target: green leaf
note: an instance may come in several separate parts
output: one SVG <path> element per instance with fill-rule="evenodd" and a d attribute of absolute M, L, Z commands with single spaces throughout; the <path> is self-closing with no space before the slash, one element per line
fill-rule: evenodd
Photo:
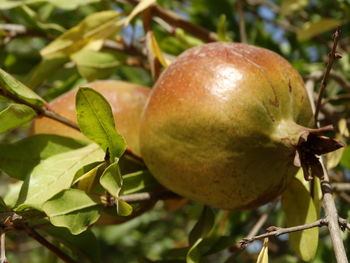
<path fill-rule="evenodd" d="M 259 254 L 257 259 L 257 263 L 268 263 L 268 238 L 265 238 L 263 244 L 263 246 Z"/>
<path fill-rule="evenodd" d="M 294 12 L 302 9 L 309 4 L 309 0 L 283 0 L 280 9 L 280 13 L 284 16 Z"/>
<path fill-rule="evenodd" d="M 17 181 L 17 182 L 9 184 L 7 192 L 4 198 L 4 200 L 8 207 L 12 208 L 15 207 L 18 199 L 19 195 L 23 182 L 24 181 Z"/>
<path fill-rule="evenodd" d="M 105 170 L 100 178 L 100 183 L 103 187 L 105 189 L 113 196 L 117 198 L 118 197 L 122 187 L 123 183 L 123 179 L 120 172 L 118 163 L 115 162 L 108 166 Z"/>
<path fill-rule="evenodd" d="M 88 262 L 95 263 L 101 262 L 101 259 L 99 243 L 95 235 L 91 230 L 87 230 L 77 235 L 72 235 L 66 228 L 62 228 L 50 226 L 45 226 L 40 229 L 45 232 L 59 242 L 76 254 L 81 258 L 82 257 L 88 260 Z"/>
<path fill-rule="evenodd" d="M 124 200 L 118 199 L 114 202 L 116 203 L 117 214 L 120 216 L 127 216 L 131 215 L 131 214 L 133 210 L 132 206 L 127 203 Z"/>
<path fill-rule="evenodd" d="M 305 185 L 294 177 L 288 187 L 282 195 L 282 208 L 286 215 L 287 223 L 288 227 L 306 224 L 313 222 L 319 219 L 315 205 L 310 193 Z M 318 227 L 292 233 L 289 236 L 289 240 L 292 248 L 303 261 L 311 261 L 315 256 L 318 245 L 318 234 L 319 230 Z"/>
<path fill-rule="evenodd" d="M 214 227 L 215 220 L 215 216 L 214 213 L 211 208 L 205 206 L 203 209 L 202 213 L 198 221 L 192 230 L 189 236 L 189 239 L 190 247 L 187 253 L 186 258 L 186 262 L 189 263 L 195 263 L 200 262 L 201 257 L 202 255 L 199 246 L 201 243 L 208 235 Z"/>
<path fill-rule="evenodd" d="M 18 9 L 21 17 L 23 19 L 31 26 L 42 31 L 46 32 L 52 30 L 56 31 L 57 32 L 62 33 L 67 30 L 66 29 L 58 24 L 52 23 L 45 23 L 41 21 L 40 22 L 40 18 L 37 13 L 26 5 L 20 5 L 22 6 Z"/>
<path fill-rule="evenodd" d="M 125 60 L 124 56 L 121 55 L 115 52 L 99 52 L 91 50 L 84 49 L 80 51 L 73 54 L 70 58 L 76 63 L 79 72 L 81 76 L 85 78 L 88 82 L 98 79 L 105 79 L 109 77 L 116 69 L 116 67 L 120 65 L 120 60 Z"/>
<path fill-rule="evenodd" d="M 81 6 L 87 5 L 100 2 L 100 0 L 47 0 L 47 2 L 48 2 L 59 8 L 67 10 L 72 10 L 76 9 Z"/>
<path fill-rule="evenodd" d="M 119 158 L 124 152 L 126 148 L 126 143 L 123 137 L 116 131 L 112 110 L 106 99 L 98 92 L 90 88 L 80 88 L 76 96 L 76 104 L 77 118 L 81 131 L 85 136 L 98 144 L 105 151 L 109 151 L 111 163 L 115 158 Z"/>
<path fill-rule="evenodd" d="M 0 212 L 4 212 L 9 210 L 5 202 L 1 196 L 0 198 Z"/>
<path fill-rule="evenodd" d="M 15 1 L 11 0 L 1 0 L 0 9 L 1 10 L 11 9 L 25 4 L 28 2 L 30 2 L 30 0 Z M 40 0 L 36 1 L 38 2 Z"/>
<path fill-rule="evenodd" d="M 30 89 L 6 72 L 4 70 L 0 69 L 0 92 L 4 94 L 5 95 L 10 94 L 12 99 L 18 99 L 29 104 L 37 107 L 38 108 L 43 106 L 46 102 L 38 95 Z"/>
<path fill-rule="evenodd" d="M 77 188 L 86 192 L 91 192 L 96 182 L 96 178 L 101 174 L 100 169 L 102 167 L 105 165 L 105 162 L 94 162 L 83 167 L 76 173 L 75 178 L 73 181 L 73 185 L 74 184 L 78 183 Z"/>
<path fill-rule="evenodd" d="M 38 86 L 51 75 L 59 68 L 65 63 L 69 61 L 69 57 L 67 56 L 56 56 L 58 57 L 47 58 L 43 58 L 39 65 L 35 67 L 35 68 L 31 74 L 30 80 L 26 84 L 33 89 L 34 89 Z"/>
<path fill-rule="evenodd" d="M 327 18 L 322 18 L 318 20 L 310 22 L 306 22 L 301 28 L 297 30 L 297 39 L 300 41 L 305 41 L 309 39 L 314 38 L 313 37 L 326 32 L 330 30 L 334 29 L 344 23 L 343 21 L 337 19 Z"/>
<path fill-rule="evenodd" d="M 125 18 L 124 26 L 127 26 L 133 18 L 156 2 L 156 0 L 141 0 L 138 4 L 132 11 L 126 19 Z"/>
<path fill-rule="evenodd" d="M 0 144 L 0 169 L 12 177 L 17 179 L 24 180 L 27 175 L 31 173 L 32 169 L 42 161 L 50 157 L 51 156 L 86 146 L 85 142 L 71 138 L 54 135 L 39 134 L 25 138 L 12 144 Z"/>
<path fill-rule="evenodd" d="M 100 211 L 102 207 L 100 202 L 98 198 L 94 198 L 83 191 L 76 189 L 66 189 L 51 198 L 43 204 L 42 208 L 49 218 L 51 223 L 56 226 L 68 228 L 72 234 L 79 234 L 87 229 L 89 225 L 95 223 L 98 219 L 100 215 Z"/>
<path fill-rule="evenodd" d="M 123 176 L 123 186 L 121 190 L 120 194 L 126 195 L 139 192 L 145 192 L 149 191 L 153 189 L 157 186 L 159 185 L 155 178 L 151 175 L 149 171 L 145 170 L 146 171 L 139 171 L 132 173 L 124 175 Z"/>
<path fill-rule="evenodd" d="M 41 55 L 45 57 L 68 56 L 91 44 L 95 44 L 94 49 L 98 50 L 103 45 L 102 41 L 118 31 L 121 27 L 121 23 L 118 23 L 121 14 L 115 11 L 109 10 L 94 13 L 88 16 L 76 26 L 70 29 L 57 38 L 53 41 L 47 46 L 41 50 Z"/>
<path fill-rule="evenodd" d="M 350 170 L 350 146 L 346 146 L 344 149 L 344 151 L 342 157 L 340 161 L 341 165 L 342 165 L 349 170 Z"/>
<path fill-rule="evenodd" d="M 217 33 L 219 41 L 228 42 L 232 42 L 232 39 L 228 36 L 226 28 L 226 16 L 225 14 L 221 14 L 219 18 L 219 21 L 217 27 Z"/>
<path fill-rule="evenodd" d="M 30 107 L 23 104 L 12 104 L 7 107 L 7 108 L 0 112 L 0 122 L 1 124 L 0 129 L 0 133 L 4 133 L 11 130 L 16 128 L 30 121 L 36 117 L 37 115 L 35 111 L 31 108 Z"/>
<path fill-rule="evenodd" d="M 32 173 L 26 179 L 22 187 L 19 202 L 21 204 L 16 210 L 20 210 L 26 207 L 33 207 L 40 210 L 43 203 L 58 193 L 65 189 L 67 189 L 72 185 L 74 177 L 77 171 L 83 166 L 90 163 L 103 160 L 104 156 L 104 152 L 99 149 L 94 143 L 85 147 L 52 156 L 43 161 L 33 169 Z"/>

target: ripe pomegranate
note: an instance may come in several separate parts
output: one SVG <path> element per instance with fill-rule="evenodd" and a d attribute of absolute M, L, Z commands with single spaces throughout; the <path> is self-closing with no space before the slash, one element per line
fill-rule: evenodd
<path fill-rule="evenodd" d="M 313 138 L 313 146 L 322 145 L 318 130 L 308 129 L 313 126 L 313 116 L 308 97 L 301 77 L 285 59 L 273 52 L 263 48 L 237 43 L 210 43 L 187 50 L 163 72 L 154 87 L 144 110 L 141 122 L 140 139 L 141 153 L 146 164 L 152 173 L 164 186 L 177 193 L 188 198 L 214 207 L 233 210 L 257 207 L 277 197 L 286 187 L 298 169 L 294 164 L 302 163 L 307 177 L 310 170 L 315 172 L 319 167 L 315 153 L 309 154 L 308 137 Z"/>
<path fill-rule="evenodd" d="M 125 138 L 129 148 L 135 153 L 139 155 L 139 126 L 142 110 L 150 91 L 150 89 L 146 87 L 122 81 L 106 80 L 101 81 L 97 81 L 84 85 L 92 88 L 101 93 L 111 105 L 116 124 L 118 130 Z M 35 120 L 32 127 L 32 133 L 37 134 L 41 133 L 54 134 L 88 140 L 82 133 L 56 121 L 45 117 L 40 117 Z M 71 90 L 73 91 L 68 92 L 49 103 L 50 109 L 72 121 L 76 122 L 75 101 L 75 97 L 77 89 Z"/>

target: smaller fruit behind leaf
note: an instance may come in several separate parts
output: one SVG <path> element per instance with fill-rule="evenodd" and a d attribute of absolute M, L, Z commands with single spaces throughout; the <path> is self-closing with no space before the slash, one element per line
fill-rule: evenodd
<path fill-rule="evenodd" d="M 109 103 L 112 109 L 117 129 L 123 135 L 126 140 L 128 149 L 138 155 L 140 154 L 139 147 L 139 126 L 142 110 L 150 92 L 150 88 L 122 81 L 106 80 L 101 81 L 97 81 L 84 85 L 84 87 L 89 87 L 94 89 L 103 95 Z M 83 134 L 76 130 L 54 120 L 44 117 L 39 117 L 33 123 L 31 134 L 54 134 L 64 136 L 72 137 L 84 140 L 88 140 Z M 60 96 L 48 104 L 49 108 L 58 114 L 76 123 L 75 97 L 78 90 L 77 88 Z M 110 207 L 105 209 L 97 224 L 119 224 L 129 220 L 137 216 L 150 209 L 155 204 L 145 202 L 141 207 L 130 216 L 126 217 L 120 217 L 116 215 L 115 208 Z M 133 173 L 139 170 L 145 169 L 144 165 L 129 159 L 123 156 L 119 162 L 120 168 L 123 174 Z"/>
<path fill-rule="evenodd" d="M 150 91 L 149 88 L 139 85 L 122 81 L 106 80 L 101 81 L 96 81 L 82 86 L 93 88 L 104 96 L 110 104 L 113 112 L 117 129 L 126 139 L 128 148 L 132 150 L 134 153 L 139 155 L 139 126 L 141 113 Z M 50 134 L 55 134 L 63 136 L 67 136 L 87 140 L 82 133 L 74 129 L 56 121 L 45 117 L 39 117 L 34 122 L 32 128 L 32 134 L 39 134 L 43 133 Z M 49 103 L 49 108 L 60 115 L 76 123 L 75 100 L 77 89 L 73 90 L 68 92 Z"/>

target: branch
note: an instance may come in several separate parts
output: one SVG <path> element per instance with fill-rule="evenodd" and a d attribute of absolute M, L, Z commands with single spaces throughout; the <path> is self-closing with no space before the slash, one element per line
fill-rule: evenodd
<path fill-rule="evenodd" d="M 350 191 L 350 183 L 332 183 L 331 186 L 333 191 L 338 192 Z"/>
<path fill-rule="evenodd" d="M 285 234 L 304 230 L 316 227 L 320 227 L 328 225 L 328 219 L 324 218 L 311 223 L 306 224 L 287 228 L 270 227 L 268 228 L 268 232 L 261 235 L 250 237 L 245 238 L 240 241 L 241 247 L 244 248 L 250 243 L 256 240 L 265 239 L 263 238 L 275 236 L 276 237 Z"/>
<path fill-rule="evenodd" d="M 152 5 L 152 14 L 162 19 L 173 26 L 174 27 L 178 27 L 183 29 L 188 33 L 206 42 L 213 42 L 218 41 L 218 38 L 216 33 L 207 30 L 184 19 L 180 16 L 177 14 L 173 12 L 163 8 L 157 4 L 153 4 L 155 5 Z M 121 2 L 125 2 L 131 5 L 135 6 L 139 3 L 138 2 L 137 0 L 128 0 L 120 1 L 122 0 L 117 0 L 115 1 Z"/>
<path fill-rule="evenodd" d="M 336 259 L 338 263 L 348 263 L 348 261 L 345 250 L 342 238 L 341 237 L 341 231 L 339 225 L 339 218 L 335 204 L 332 194 L 331 187 L 329 181 L 329 177 L 327 169 L 325 168 L 323 156 L 322 158 L 321 156 L 320 161 L 323 171 L 324 178 L 321 181 L 321 185 L 323 196 L 323 205 L 326 217 L 328 221 L 328 227 L 330 234 Z M 339 38 L 339 30 L 337 29 L 334 35 L 334 41 L 331 53 L 329 54 L 329 58 L 322 82 L 319 96 L 314 116 L 316 126 L 319 127 L 318 119 L 317 117 L 320 107 L 323 94 L 326 87 L 329 76 L 330 71 L 334 61 L 336 58 L 340 58 L 336 54 L 336 49 Z M 313 103 L 313 100 L 310 101 Z"/>
<path fill-rule="evenodd" d="M 5 240 L 6 235 L 4 231 L 1 228 L 0 233 L 0 263 L 8 263 L 8 261 L 6 257 L 6 253 Z"/>
<path fill-rule="evenodd" d="M 136 203 L 148 201 L 152 200 L 156 201 L 157 200 L 164 200 L 168 199 L 181 198 L 178 195 L 170 191 L 163 191 L 159 192 L 148 192 L 138 193 L 127 195 L 123 195 L 119 197 L 124 201 L 128 203 Z"/>
<path fill-rule="evenodd" d="M 237 0 L 236 4 L 237 8 L 239 21 L 239 25 L 240 41 L 243 43 L 247 43 L 247 39 L 246 32 L 245 22 L 244 13 L 242 5 L 243 0 Z"/>
<path fill-rule="evenodd" d="M 66 254 L 61 250 L 54 245 L 52 244 L 48 241 L 36 231 L 28 226 L 29 225 L 24 224 L 23 226 L 23 230 L 31 237 L 48 249 L 53 253 L 59 258 L 65 262 L 68 263 L 77 263 L 77 261 L 76 261 Z"/>
<path fill-rule="evenodd" d="M 49 118 L 59 122 L 72 128 L 78 131 L 80 131 L 79 126 L 74 122 L 73 122 L 66 118 L 51 110 L 45 106 L 41 108 L 31 104 L 21 99 L 14 96 L 9 93 L 3 92 L 5 91 L 0 88 L 0 95 L 1 95 L 8 98 L 17 103 L 23 104 L 26 105 L 36 111 L 38 115 L 41 115 Z M 124 155 L 127 155 L 138 161 L 142 163 L 144 163 L 143 159 L 132 151 L 131 149 L 126 149 Z"/>
<path fill-rule="evenodd" d="M 327 84 L 332 66 L 335 60 L 342 57 L 337 53 L 336 52 L 337 46 L 340 36 L 340 31 L 338 28 L 334 34 L 334 40 L 331 52 L 329 53 L 328 58 L 327 66 L 323 76 L 323 78 L 321 82 L 321 87 L 320 89 L 315 112 L 314 116 L 315 124 L 317 124 L 318 120 L 318 116 L 320 109 L 322 100 Z"/>

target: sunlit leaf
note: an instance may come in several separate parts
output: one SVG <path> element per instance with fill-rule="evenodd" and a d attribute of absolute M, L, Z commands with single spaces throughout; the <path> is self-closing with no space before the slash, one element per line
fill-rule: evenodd
<path fill-rule="evenodd" d="M 281 15 L 287 15 L 299 10 L 303 9 L 304 7 L 308 5 L 309 1 L 310 0 L 283 0 L 281 5 L 280 10 Z"/>
<path fill-rule="evenodd" d="M 96 79 L 105 79 L 109 77 L 116 69 L 116 67 L 120 65 L 120 61 L 125 59 L 123 56 L 117 53 L 113 52 L 100 52 L 84 49 L 75 53 L 71 56 L 72 60 L 77 64 L 78 70 L 82 77 L 83 77 L 89 81 L 92 81 Z"/>
<path fill-rule="evenodd" d="M 120 194 L 126 195 L 139 192 L 145 192 L 150 191 L 155 188 L 159 184 L 155 179 L 150 173 L 147 169 L 143 171 L 139 171 L 132 173 L 124 175 L 123 176 L 123 186 L 121 190 Z"/>
<path fill-rule="evenodd" d="M 47 46 L 41 50 L 41 56 L 46 57 L 67 56 L 73 53 L 78 51 L 92 42 L 98 40 L 102 40 L 107 38 L 111 35 L 117 32 L 121 28 L 121 23 L 118 22 L 120 18 L 120 14 L 115 11 L 109 10 L 95 13 L 88 16 L 76 26 L 68 30 L 60 36 L 53 41 Z M 101 46 L 103 42 L 99 41 L 99 46 Z"/>
<path fill-rule="evenodd" d="M 327 169 L 332 169 L 336 167 L 340 162 L 342 158 L 345 148 L 346 147 L 344 147 L 332 152 L 331 152 L 326 155 L 327 163 L 326 161 Z M 343 118 L 339 120 L 338 125 L 338 131 L 339 131 L 336 135 L 336 139 L 337 139 L 345 144 L 344 142 L 346 139 L 346 137 L 349 137 L 349 131 L 347 127 L 347 123 L 346 119 Z"/>
<path fill-rule="evenodd" d="M 80 88 L 76 96 L 76 102 L 77 118 L 81 131 L 85 136 L 98 144 L 105 151 L 109 150 L 110 159 L 112 163 L 115 158 L 119 158 L 124 152 L 126 147 L 126 143 L 123 137 L 116 131 L 112 110 L 106 99 L 98 92 L 90 88 Z"/>
<path fill-rule="evenodd" d="M 224 14 L 220 15 L 219 20 L 217 27 L 217 33 L 219 41 L 227 42 L 231 42 L 233 40 L 228 36 L 226 28 L 226 20 L 227 22 L 226 16 L 227 15 Z"/>
<path fill-rule="evenodd" d="M 124 26 L 127 26 L 133 18 L 156 2 L 156 0 L 141 0 L 138 4 L 132 11 L 129 15 L 125 20 L 124 22 Z"/>
<path fill-rule="evenodd" d="M 337 19 L 327 18 L 321 18 L 320 20 L 309 22 L 304 23 L 304 24 L 301 28 L 297 30 L 297 37 L 299 41 L 304 41 L 313 38 L 313 37 L 333 29 L 343 24 L 343 21 Z"/>
<path fill-rule="evenodd" d="M 189 263 L 195 263 L 200 262 L 201 254 L 199 247 L 200 244 L 210 232 L 213 229 L 215 221 L 215 216 L 211 208 L 205 206 L 199 219 L 189 235 L 189 241 L 190 247 L 187 253 L 186 258 L 186 262 Z"/>
<path fill-rule="evenodd" d="M 349 170 L 350 170 L 350 146 L 346 146 L 344 149 L 344 151 L 342 157 L 340 161 L 341 164 Z"/>
<path fill-rule="evenodd" d="M 4 133 L 11 130 L 16 128 L 30 121 L 36 117 L 37 115 L 35 111 L 31 108 L 30 107 L 23 104 L 12 104 L 7 107 L 7 108 L 0 112 L 0 122 L 1 124 L 0 129 L 0 133 Z"/>
<path fill-rule="evenodd" d="M 313 222 L 319 219 L 319 216 L 313 200 L 309 191 L 298 179 L 294 178 L 293 179 L 285 191 L 282 196 L 282 208 L 285 213 L 288 227 L 306 224 Z M 315 256 L 318 245 L 318 234 L 319 230 L 318 227 L 292 233 L 289 236 L 290 245 L 300 258 L 305 261 L 311 261 Z"/>
<path fill-rule="evenodd" d="M 19 202 L 21 205 L 17 208 L 20 210 L 29 206 L 40 210 L 42 204 L 53 196 L 65 189 L 67 189 L 72 185 L 74 177 L 77 171 L 83 166 L 90 163 L 103 160 L 105 154 L 96 144 L 92 144 L 85 147 L 52 156 L 43 161 L 33 169 L 32 173 L 26 179 L 21 190 Z"/>
<path fill-rule="evenodd" d="M 115 203 L 116 203 L 117 214 L 120 216 L 127 216 L 131 215 L 131 214 L 133 210 L 132 206 L 127 203 L 124 201 L 120 199 L 116 199 Z"/>
<path fill-rule="evenodd" d="M 42 161 L 50 157 L 51 156 L 86 146 L 86 143 L 75 139 L 56 135 L 40 134 L 28 137 L 13 143 L 0 144 L 0 170 L 4 171 L 8 175 L 17 179 L 24 180 L 27 175 L 31 173 L 32 169 Z"/>
<path fill-rule="evenodd" d="M 4 200 L 8 207 L 12 208 L 15 207 L 18 199 L 21 187 L 22 187 L 23 181 L 17 181 L 17 182 L 9 184 L 7 192 L 4 198 Z"/>
<path fill-rule="evenodd" d="M 162 52 L 160 49 L 156 39 L 152 31 L 149 31 L 146 36 L 147 46 L 148 52 L 150 52 L 152 57 L 156 57 L 162 65 L 163 67 L 167 67 L 168 65 L 168 64 L 163 56 Z"/>
<path fill-rule="evenodd" d="M 101 173 L 100 169 L 103 165 L 104 167 L 104 162 L 96 162 L 89 165 L 82 167 L 89 170 L 85 172 L 85 173 L 78 177 L 73 183 L 74 185 L 77 181 L 77 188 L 86 192 L 91 192 L 97 180 L 97 179 Z M 92 167 L 91 168 L 91 169 L 88 168 Z"/>
<path fill-rule="evenodd" d="M 72 234 L 79 234 L 87 229 L 87 227 L 97 221 L 100 215 L 100 211 L 102 207 L 98 199 L 88 195 L 88 194 L 83 191 L 76 189 L 67 189 L 60 192 L 54 196 L 44 203 L 42 207 L 43 211 L 47 214 L 49 218 L 51 223 L 56 226 L 68 228 Z"/>
<path fill-rule="evenodd" d="M 59 8 L 67 10 L 73 10 L 79 7 L 80 6 L 87 5 L 100 2 L 100 0 L 45 0 L 58 8 Z"/>
<path fill-rule="evenodd" d="M 268 263 L 268 238 L 265 238 L 263 242 L 263 246 L 259 254 L 257 259 L 257 263 Z"/>
<path fill-rule="evenodd" d="M 38 95 L 26 86 L 17 80 L 9 74 L 3 70 L 1 68 L 0 71 L 0 92 L 4 94 L 5 95 L 9 94 L 10 95 L 12 99 L 20 99 L 21 101 L 29 103 L 31 105 L 38 107 L 42 107 L 45 103 L 45 101 Z"/>
<path fill-rule="evenodd" d="M 176 28 L 175 33 L 176 37 L 182 42 L 182 44 L 186 46 L 186 48 L 189 48 L 204 44 L 204 42 L 203 41 L 188 34 L 181 28 Z"/>
<path fill-rule="evenodd" d="M 103 187 L 105 189 L 113 196 L 115 197 L 119 197 L 119 194 L 123 185 L 123 179 L 120 172 L 118 163 L 115 162 L 108 166 L 105 170 L 100 178 L 100 183 Z"/>

